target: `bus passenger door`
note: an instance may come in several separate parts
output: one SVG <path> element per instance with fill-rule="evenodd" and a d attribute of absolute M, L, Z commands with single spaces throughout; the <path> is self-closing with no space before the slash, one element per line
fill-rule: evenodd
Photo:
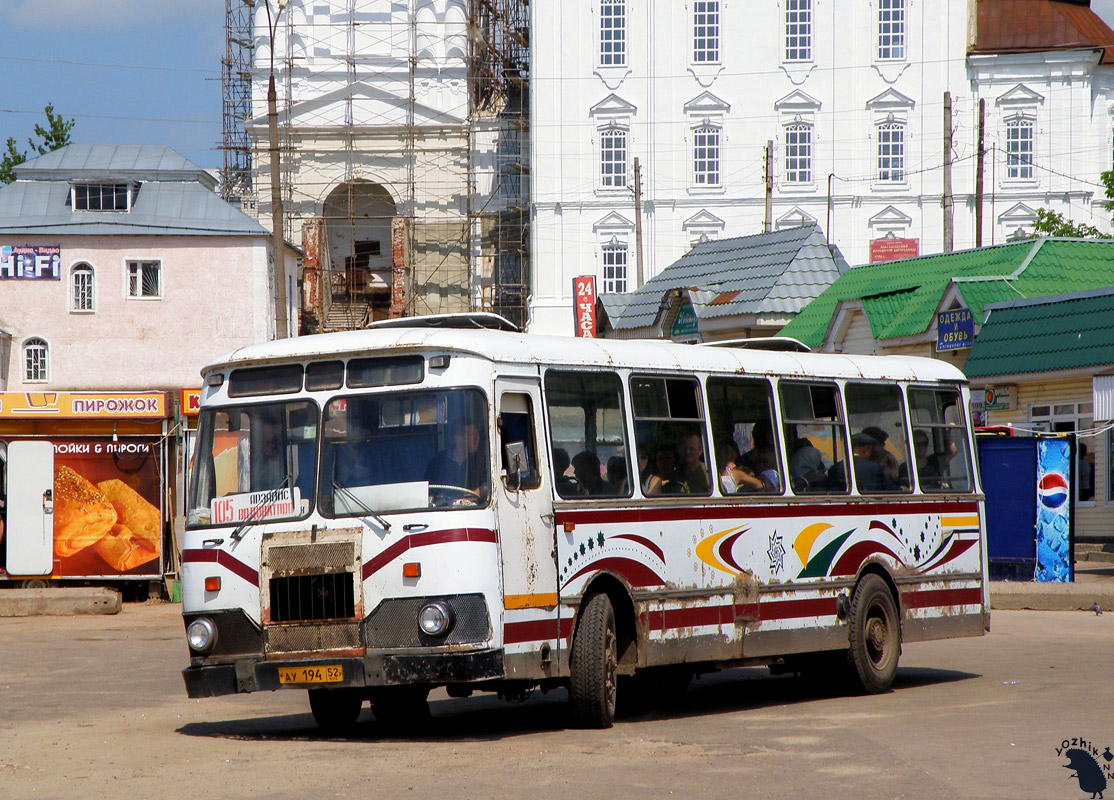
<path fill-rule="evenodd" d="M 11 575 L 24 576 L 50 575 L 53 568 L 53 465 L 54 447 L 50 441 L 14 441 L 7 445 L 7 496 L 5 538 L 7 549 L 7 570 Z"/>
<path fill-rule="evenodd" d="M 540 444 L 541 406 L 540 384 L 536 377 L 499 376 L 496 380 L 499 473 L 496 494 L 504 599 L 504 640 L 508 678 L 538 678 L 551 674 L 557 659 L 558 635 L 557 578 L 552 500 Z"/>

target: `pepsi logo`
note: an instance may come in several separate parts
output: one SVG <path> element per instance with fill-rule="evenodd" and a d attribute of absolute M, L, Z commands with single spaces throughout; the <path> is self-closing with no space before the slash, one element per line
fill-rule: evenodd
<path fill-rule="evenodd" d="M 1066 479 L 1063 475 L 1056 473 L 1048 473 L 1039 480 L 1038 487 L 1038 496 L 1042 504 L 1049 509 L 1056 509 L 1062 506 L 1068 499 L 1068 484 Z"/>

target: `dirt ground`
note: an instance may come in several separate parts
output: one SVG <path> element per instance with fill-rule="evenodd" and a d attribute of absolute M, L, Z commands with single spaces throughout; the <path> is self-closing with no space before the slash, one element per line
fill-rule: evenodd
<path fill-rule="evenodd" d="M 178 605 L 129 603 L 119 616 L 0 618 L 0 798 L 428 798 L 541 798 L 720 797 L 951 798 L 1085 797 L 1056 751 L 1066 737 L 1086 738 L 1102 749 L 1114 745 L 1114 616 L 1075 612 L 995 612 L 991 636 L 906 646 L 894 692 L 874 697 L 830 696 L 791 677 L 770 677 L 766 670 L 739 670 L 701 678 L 671 707 L 623 716 L 610 731 L 568 729 L 563 690 L 512 703 L 484 695 L 457 701 L 435 693 L 430 723 L 418 733 L 402 734 L 379 723 L 367 708 L 351 738 L 324 738 L 315 728 L 302 690 L 190 701 L 179 674 L 187 659 Z"/>

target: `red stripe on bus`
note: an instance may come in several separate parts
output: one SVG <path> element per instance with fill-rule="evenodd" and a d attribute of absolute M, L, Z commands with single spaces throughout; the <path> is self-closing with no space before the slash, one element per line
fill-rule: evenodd
<path fill-rule="evenodd" d="M 641 544 L 655 554 L 662 563 L 666 562 L 663 550 L 657 545 L 645 537 L 634 534 L 620 534 L 609 537 L 613 539 L 629 540 Z"/>
<path fill-rule="evenodd" d="M 976 588 L 954 589 L 917 590 L 902 592 L 901 597 L 902 605 L 908 609 L 934 607 L 969 605 L 982 605 L 982 589 Z"/>
<path fill-rule="evenodd" d="M 508 622 L 504 624 L 503 632 L 504 644 L 515 644 L 525 642 L 548 641 L 560 638 L 559 621 L 555 618 L 550 619 L 514 622 Z"/>
<path fill-rule="evenodd" d="M 378 555 L 366 562 L 363 567 L 362 576 L 365 580 L 391 562 L 409 550 L 422 547 L 454 542 L 477 542 L 494 543 L 498 541 L 497 533 L 490 529 L 463 528 L 419 533 L 406 536 L 393 543 Z"/>
<path fill-rule="evenodd" d="M 183 551 L 182 556 L 183 562 L 200 563 L 215 563 L 231 572 L 255 587 L 259 585 L 259 572 L 240 561 L 225 551 L 218 549 L 188 549 Z"/>
<path fill-rule="evenodd" d="M 890 516 L 898 514 L 930 513 L 944 515 L 975 514 L 978 510 L 977 502 L 963 502 L 946 504 L 927 502 L 890 502 L 858 504 L 819 504 L 788 503 L 776 505 L 721 505 L 670 507 L 637 507 L 626 509 L 555 510 L 556 523 L 593 524 L 678 521 L 697 519 L 742 519 L 847 516 Z"/>

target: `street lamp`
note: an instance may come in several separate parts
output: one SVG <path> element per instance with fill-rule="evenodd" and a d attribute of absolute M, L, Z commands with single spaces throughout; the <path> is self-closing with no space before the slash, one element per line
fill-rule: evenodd
<path fill-rule="evenodd" d="M 276 290 L 275 298 L 276 308 L 276 338 L 288 337 L 287 294 L 285 264 L 285 246 L 280 179 L 280 153 L 278 139 L 277 97 L 275 81 L 275 41 L 278 22 L 288 0 L 276 0 L 277 9 L 272 16 L 271 0 L 263 0 L 267 15 L 268 24 L 270 66 L 267 96 L 269 140 L 271 196 L 274 263 L 273 271 Z M 250 5 L 254 5 L 255 0 L 244 0 Z"/>

